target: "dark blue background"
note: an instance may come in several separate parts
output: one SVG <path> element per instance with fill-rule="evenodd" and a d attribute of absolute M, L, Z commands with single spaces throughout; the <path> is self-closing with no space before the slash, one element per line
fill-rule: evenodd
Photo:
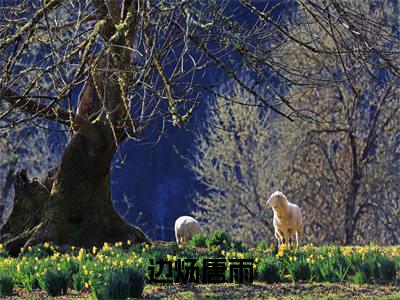
<path fill-rule="evenodd" d="M 197 183 L 188 167 L 188 161 L 194 152 L 194 131 L 199 130 L 206 120 L 205 110 L 210 99 L 208 95 L 204 94 L 199 105 L 186 128 L 182 129 L 168 127 L 167 135 L 156 144 L 152 145 L 136 143 L 132 141 L 128 142 L 121 147 L 120 154 L 116 155 L 115 163 L 112 172 L 112 179 L 111 189 L 115 207 L 122 214 L 129 209 L 129 213 L 125 217 L 128 222 L 141 226 L 152 239 L 174 240 L 174 223 L 177 217 L 191 213 L 194 208 L 193 199 L 195 191 L 204 192 L 204 188 Z M 238 23 L 254 24 L 257 20 L 256 16 L 238 2 L 232 1 L 230 5 Z M 225 75 L 217 68 L 209 68 L 202 84 L 215 82 L 214 78 L 220 80 Z M 254 3 L 261 11 L 267 6 L 272 7 L 279 1 L 255 1 Z M 289 1 L 283 5 L 275 6 L 273 16 L 277 17 L 288 7 Z M 125 194 L 132 207 L 128 207 L 122 200 Z M 119 158 L 127 155 L 123 165 L 118 164 Z M 142 213 L 141 217 L 137 222 L 138 214 Z"/>

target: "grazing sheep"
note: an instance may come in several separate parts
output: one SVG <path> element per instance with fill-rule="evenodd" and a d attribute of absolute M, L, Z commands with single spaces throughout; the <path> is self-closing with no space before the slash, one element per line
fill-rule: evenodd
<path fill-rule="evenodd" d="M 193 235 L 202 231 L 199 223 L 193 218 L 189 216 L 180 216 L 175 222 L 175 235 L 177 244 L 183 244 L 189 242 Z"/>
<path fill-rule="evenodd" d="M 296 243 L 299 248 L 299 242 L 301 238 L 302 234 L 302 217 L 300 209 L 297 205 L 288 202 L 287 198 L 282 192 L 276 191 L 271 196 L 266 203 L 267 207 L 272 208 L 274 212 L 274 216 L 273 223 L 275 230 L 275 236 L 277 239 L 279 245 L 284 244 L 290 245 L 293 241 L 295 232 L 296 234 Z"/>

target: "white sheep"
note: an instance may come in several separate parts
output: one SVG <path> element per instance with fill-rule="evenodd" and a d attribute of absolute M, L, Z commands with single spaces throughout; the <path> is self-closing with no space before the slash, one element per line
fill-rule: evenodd
<path fill-rule="evenodd" d="M 293 241 L 294 235 L 296 232 L 296 244 L 299 248 L 299 242 L 301 238 L 302 234 L 302 216 L 300 208 L 296 205 L 288 201 L 286 196 L 282 192 L 276 191 L 271 196 L 266 203 L 267 207 L 272 208 L 274 212 L 274 216 L 273 223 L 275 231 L 275 236 L 277 239 L 279 245 L 283 244 L 290 245 Z"/>
<path fill-rule="evenodd" d="M 196 234 L 202 231 L 199 223 L 193 218 L 189 216 L 180 216 L 175 222 L 175 235 L 177 244 L 183 244 L 189 242 L 192 237 Z"/>

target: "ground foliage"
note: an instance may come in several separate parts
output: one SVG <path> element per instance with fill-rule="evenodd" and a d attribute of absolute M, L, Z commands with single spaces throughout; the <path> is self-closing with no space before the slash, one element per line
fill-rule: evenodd
<path fill-rule="evenodd" d="M 290 295 L 306 296 L 317 295 L 359 296 L 364 294 L 372 297 L 390 295 L 398 297 L 400 273 L 400 246 L 380 247 L 375 245 L 344 247 L 331 246 L 315 247 L 311 245 L 304 246 L 299 249 L 283 247 L 277 249 L 272 245 L 267 246 L 263 241 L 255 248 L 247 248 L 247 245 L 231 237 L 227 233 L 217 232 L 206 237 L 205 247 L 195 247 L 191 245 L 179 246 L 171 242 L 155 242 L 151 244 L 134 245 L 129 241 L 119 242 L 112 245 L 106 243 L 99 249 L 95 247 L 88 249 L 67 246 L 59 247 L 46 243 L 42 245 L 28 248 L 26 252 L 17 257 L 10 257 L 2 248 L 0 264 L 0 289 L 2 293 L 29 297 L 58 296 L 66 293 L 68 297 L 85 297 L 92 296 L 99 299 L 106 298 L 110 295 L 119 295 L 123 298 L 141 295 L 145 297 L 191 297 L 195 294 L 203 297 L 232 297 L 261 295 L 275 297 Z M 229 279 L 229 258 L 254 258 L 255 283 L 251 285 L 243 284 L 216 284 L 177 284 L 162 285 L 149 284 L 149 272 L 150 260 L 160 258 L 175 261 L 179 259 L 198 258 L 197 265 L 201 266 L 204 258 L 227 258 L 226 278 Z"/>

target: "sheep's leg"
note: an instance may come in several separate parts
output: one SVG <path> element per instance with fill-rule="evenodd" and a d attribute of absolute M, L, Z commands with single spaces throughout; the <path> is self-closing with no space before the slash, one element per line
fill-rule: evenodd
<path fill-rule="evenodd" d="M 275 233 L 275 238 L 277 239 L 278 243 L 278 247 L 280 247 L 280 238 L 276 230 Z"/>
<path fill-rule="evenodd" d="M 281 234 L 278 230 L 275 230 L 275 236 L 278 241 L 278 246 L 279 248 L 282 243 L 283 238 Z"/>
<path fill-rule="evenodd" d="M 289 230 L 286 230 L 285 234 L 286 233 L 284 236 L 285 236 L 284 238 L 286 242 L 287 243 L 285 243 L 287 247 L 290 247 L 290 239 Z"/>
<path fill-rule="evenodd" d="M 177 232 L 176 239 L 177 244 L 182 244 L 183 237 L 182 236 L 179 232 L 178 234 Z"/>
<path fill-rule="evenodd" d="M 279 235 L 281 240 L 281 244 L 286 245 L 287 241 L 287 235 L 281 230 L 277 230 L 278 234 Z"/>
<path fill-rule="evenodd" d="M 294 231 L 292 229 L 288 229 L 287 231 L 288 235 L 288 244 L 290 248 L 293 242 Z"/>
<path fill-rule="evenodd" d="M 185 243 L 188 243 L 191 239 L 191 234 L 189 233 L 185 233 L 184 237 Z"/>
<path fill-rule="evenodd" d="M 300 227 L 302 226 L 298 227 L 296 235 L 297 243 L 297 247 L 299 247 L 301 238 L 302 236 L 302 227 Z"/>

